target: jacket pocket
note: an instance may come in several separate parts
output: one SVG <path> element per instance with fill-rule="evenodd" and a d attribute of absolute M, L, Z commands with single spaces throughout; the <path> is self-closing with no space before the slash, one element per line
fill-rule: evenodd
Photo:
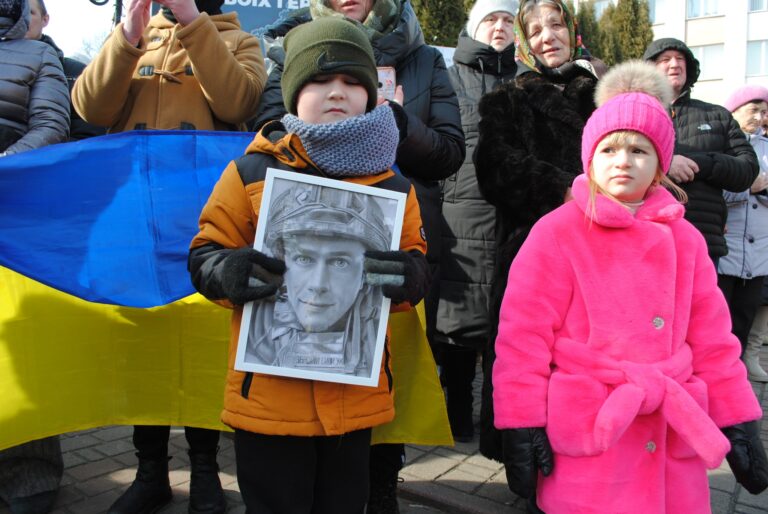
<path fill-rule="evenodd" d="M 670 427 L 668 430 L 667 441 L 668 451 L 670 456 L 677 459 L 683 459 L 695 457 L 698 455 L 691 446 L 676 432 Z M 693 376 L 687 382 L 680 385 L 684 388 L 696 402 L 700 406 L 704 412 L 708 413 L 708 389 L 706 383 L 697 377 Z"/>
<path fill-rule="evenodd" d="M 594 456 L 602 453 L 595 441 L 594 428 L 597 415 L 608 395 L 608 387 L 591 377 L 554 372 L 550 378 L 548 396 L 547 432 L 552 447 L 555 452 L 574 457 Z"/>

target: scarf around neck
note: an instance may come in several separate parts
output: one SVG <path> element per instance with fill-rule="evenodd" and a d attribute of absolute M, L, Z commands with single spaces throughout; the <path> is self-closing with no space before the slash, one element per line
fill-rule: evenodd
<path fill-rule="evenodd" d="M 395 29 L 398 23 L 401 10 L 401 0 L 371 0 L 373 4 L 366 18 L 360 25 L 363 30 L 368 36 L 371 41 L 379 38 Z M 342 13 L 336 12 L 331 6 L 331 0 L 310 0 L 310 12 L 313 19 L 329 16 L 344 17 Z"/>
<path fill-rule="evenodd" d="M 335 123 L 315 124 L 306 123 L 293 114 L 286 114 L 281 120 L 288 132 L 296 134 L 304 147 L 308 156 L 319 169 L 332 177 L 368 176 L 384 172 L 394 164 L 399 140 L 399 133 L 392 109 L 387 105 L 380 105 L 370 112 L 359 116 L 355 116 Z"/>

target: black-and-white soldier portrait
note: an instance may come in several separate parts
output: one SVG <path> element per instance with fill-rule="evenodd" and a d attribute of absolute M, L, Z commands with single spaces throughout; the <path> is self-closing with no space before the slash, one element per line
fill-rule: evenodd
<path fill-rule="evenodd" d="M 256 365 L 264 372 L 263 366 L 307 371 L 306 378 L 348 382 L 315 374 L 332 374 L 341 377 L 377 377 L 380 358 L 376 351 L 384 346 L 377 344 L 387 320 L 382 311 L 388 308 L 380 288 L 366 284 L 363 262 L 366 250 L 385 251 L 391 249 L 398 200 L 339 188 L 275 178 L 272 185 L 261 251 L 286 263 L 284 282 L 273 301 L 260 301 L 253 304 L 247 330 L 243 363 Z"/>

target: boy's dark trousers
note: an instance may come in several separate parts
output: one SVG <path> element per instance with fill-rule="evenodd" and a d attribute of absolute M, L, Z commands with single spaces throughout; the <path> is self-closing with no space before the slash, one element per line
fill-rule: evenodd
<path fill-rule="evenodd" d="M 235 433 L 235 449 L 238 483 L 248 514 L 363 514 L 368 496 L 368 472 L 371 429 L 364 429 L 337 436 L 314 436 L 310 437 L 265 435 L 237 429 Z"/>

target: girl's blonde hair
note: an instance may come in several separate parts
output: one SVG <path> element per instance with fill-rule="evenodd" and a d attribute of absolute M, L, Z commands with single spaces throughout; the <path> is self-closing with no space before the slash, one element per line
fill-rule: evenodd
<path fill-rule="evenodd" d="M 686 192 L 671 180 L 661 168 L 657 166 L 656 175 L 652 183 L 646 192 L 646 196 L 655 187 L 662 186 L 671 192 L 679 202 L 685 204 L 688 200 Z M 587 172 L 589 188 L 589 195 L 588 210 L 590 219 L 595 219 L 597 215 L 595 205 L 595 198 L 598 193 L 615 202 L 621 204 L 619 200 L 599 186 L 593 178 L 593 166 L 590 162 L 590 168 Z M 607 139 L 608 144 L 615 145 L 622 145 L 632 141 L 639 135 L 643 135 L 638 132 L 629 130 L 620 130 L 609 134 L 599 142 L 601 143 Z"/>

